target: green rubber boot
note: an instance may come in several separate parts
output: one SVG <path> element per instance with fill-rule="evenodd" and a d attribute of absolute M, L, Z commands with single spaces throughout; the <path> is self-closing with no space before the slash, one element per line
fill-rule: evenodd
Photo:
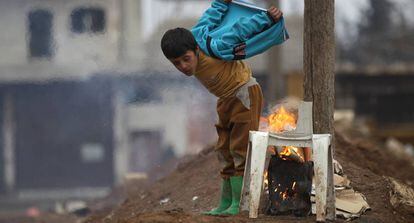
<path fill-rule="evenodd" d="M 221 196 L 219 206 L 211 211 L 205 212 L 202 214 L 211 215 L 221 215 L 223 211 L 224 211 L 229 208 L 232 203 L 232 189 L 230 179 L 223 179 L 222 181 L 221 192 Z"/>
<path fill-rule="evenodd" d="M 239 214 L 239 210 L 240 204 L 241 193 L 243 181 L 243 177 L 241 176 L 235 176 L 230 178 L 231 187 L 232 191 L 232 202 L 229 208 L 222 212 L 221 214 L 224 215 L 235 215 Z"/>

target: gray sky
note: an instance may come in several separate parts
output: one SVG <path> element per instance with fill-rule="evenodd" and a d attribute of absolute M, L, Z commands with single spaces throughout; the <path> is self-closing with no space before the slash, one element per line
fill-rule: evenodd
<path fill-rule="evenodd" d="M 202 14 L 204 10 L 208 8 L 211 3 L 211 0 L 199 1 L 176 1 L 154 0 L 143 0 L 143 6 L 142 8 L 144 16 L 143 27 L 143 31 L 144 38 L 148 38 L 158 25 L 166 20 L 181 18 L 197 18 Z M 339 38 L 348 38 L 354 36 L 356 33 L 357 24 L 364 19 L 361 11 L 367 7 L 369 7 L 369 0 L 335 0 L 336 31 Z M 295 14 L 303 14 L 304 4 L 304 0 L 280 0 L 282 9 L 286 15 Z M 396 3 L 396 5 L 406 16 L 413 25 L 414 23 L 414 0 L 391 0 Z M 158 13 L 161 12 L 158 8 L 163 8 L 162 13 Z M 260 2 L 263 0 L 256 0 L 256 2 Z"/>
<path fill-rule="evenodd" d="M 336 32 L 339 38 L 347 38 L 351 37 L 355 35 L 357 30 L 357 24 L 364 19 L 364 15 L 361 12 L 369 6 L 369 0 L 335 0 Z M 396 10 L 402 12 L 411 24 L 414 24 L 414 0 L 390 0 L 395 3 Z M 304 6 L 304 0 L 281 0 L 282 4 L 282 8 L 286 14 L 303 14 Z M 399 18 L 399 16 L 395 16 L 392 18 Z"/>
<path fill-rule="evenodd" d="M 369 6 L 368 0 L 336 0 L 335 3 L 336 28 L 337 35 L 341 38 L 347 38 L 344 36 L 351 36 L 355 35 L 357 30 L 356 26 L 363 18 L 361 14 L 362 10 Z M 282 8 L 286 15 L 295 14 L 303 14 L 304 8 L 304 0 L 281 0 Z M 349 24 L 349 26 L 345 27 L 344 24 Z"/>

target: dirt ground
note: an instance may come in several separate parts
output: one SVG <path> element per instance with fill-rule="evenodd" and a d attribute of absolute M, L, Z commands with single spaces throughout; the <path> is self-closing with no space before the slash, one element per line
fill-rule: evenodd
<path fill-rule="evenodd" d="M 200 212 L 211 209 L 217 203 L 219 192 L 218 159 L 210 146 L 197 155 L 186 157 L 171 174 L 147 187 L 137 184 L 130 190 L 128 198 L 119 206 L 112 210 L 97 211 L 83 223 L 128 223 L 161 222 L 229 222 L 241 223 L 246 222 L 315 222 L 315 217 L 311 216 L 307 218 L 298 218 L 291 216 L 282 216 L 272 217 L 261 214 L 258 219 L 248 219 L 247 212 L 235 217 L 220 217 L 204 216 Z M 414 215 L 405 213 L 398 210 L 394 210 L 389 201 L 389 191 L 390 187 L 384 176 L 391 176 L 404 182 L 412 187 L 414 180 L 414 170 L 413 161 L 409 159 L 399 158 L 388 151 L 384 146 L 382 141 L 358 134 L 358 130 L 350 134 L 346 132 L 336 132 L 336 140 L 335 157 L 342 165 L 345 173 L 351 181 L 351 185 L 355 190 L 363 193 L 372 209 L 353 222 L 369 222 L 373 223 L 380 222 L 414 222 Z M 344 222 L 338 218 L 337 222 Z"/>
<path fill-rule="evenodd" d="M 146 182 L 136 182 L 129 184 L 126 188 L 120 187 L 115 189 L 109 197 L 95 202 L 91 204 L 92 214 L 85 219 L 77 218 L 73 216 L 62 216 L 51 214 L 44 214 L 37 218 L 25 218 L 17 216 L 13 217 L 0 215 L 0 223 L 96 223 L 159 223 L 180 222 L 185 223 L 206 222 L 211 223 L 232 222 L 236 223 L 255 222 L 315 222 L 315 216 L 304 218 L 298 218 L 291 216 L 267 216 L 262 214 L 256 219 L 249 219 L 246 212 L 234 217 L 221 217 L 205 216 L 199 213 L 214 208 L 219 196 L 219 187 L 220 179 L 218 173 L 218 161 L 211 145 L 197 155 L 188 156 L 181 159 L 177 166 L 175 161 L 167 165 L 169 174 L 165 177 L 152 183 Z M 351 181 L 351 185 L 355 190 L 363 193 L 372 209 L 352 222 L 370 223 L 407 222 L 414 223 L 414 213 L 407 213 L 400 210 L 395 210 L 390 203 L 390 185 L 384 176 L 391 176 L 413 187 L 414 177 L 414 169 L 413 160 L 395 155 L 386 148 L 383 141 L 361 133 L 357 128 L 353 127 L 349 130 L 340 129 L 335 136 L 336 145 L 335 152 L 335 157 L 343 167 L 344 172 Z M 341 218 L 336 222 L 345 222 Z"/>
<path fill-rule="evenodd" d="M 0 213 L 0 223 L 79 223 L 83 220 L 76 217 L 77 216 L 65 215 L 61 215 L 50 213 L 42 213 L 40 216 L 36 217 L 28 217 L 25 215 L 21 213 Z"/>

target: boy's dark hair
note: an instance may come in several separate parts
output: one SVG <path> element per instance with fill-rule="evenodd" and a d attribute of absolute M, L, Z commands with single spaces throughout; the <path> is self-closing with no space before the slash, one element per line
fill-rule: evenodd
<path fill-rule="evenodd" d="M 177 58 L 183 55 L 189 50 L 191 50 L 195 52 L 197 47 L 197 44 L 195 39 L 190 31 L 184 28 L 180 28 L 171 29 L 167 31 L 166 31 L 161 40 L 161 48 L 166 58 L 171 59 Z"/>

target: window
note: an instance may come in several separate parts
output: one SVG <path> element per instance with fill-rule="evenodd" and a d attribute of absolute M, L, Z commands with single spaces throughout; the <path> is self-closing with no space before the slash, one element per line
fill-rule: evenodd
<path fill-rule="evenodd" d="M 71 16 L 71 28 L 72 32 L 79 33 L 92 33 L 103 32 L 105 28 L 105 14 L 104 10 L 97 8 L 78 8 L 74 10 L 73 9 Z"/>
<path fill-rule="evenodd" d="M 41 9 L 42 10 L 35 10 L 30 12 L 28 16 L 29 36 L 30 34 L 29 41 L 29 49 L 30 57 L 35 58 L 50 58 L 52 55 L 52 29 L 53 23 L 52 25 L 53 16 L 50 11 Z"/>

